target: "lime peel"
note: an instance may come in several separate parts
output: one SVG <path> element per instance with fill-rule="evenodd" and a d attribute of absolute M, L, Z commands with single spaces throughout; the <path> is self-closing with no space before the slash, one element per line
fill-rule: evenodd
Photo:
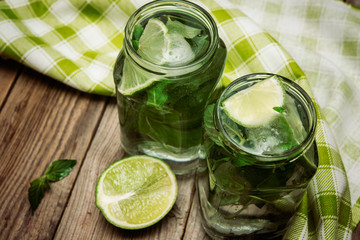
<path fill-rule="evenodd" d="M 138 155 L 125 158 L 110 165 L 100 176 L 96 186 L 95 200 L 96 204 L 108 222 L 120 228 L 127 229 L 141 229 L 152 225 L 161 220 L 171 209 L 176 201 L 177 193 L 177 184 L 175 175 L 167 164 L 160 160 L 152 157 Z"/>

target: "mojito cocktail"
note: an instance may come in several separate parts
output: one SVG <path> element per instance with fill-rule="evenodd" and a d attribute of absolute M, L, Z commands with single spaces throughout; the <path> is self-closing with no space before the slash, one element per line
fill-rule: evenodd
<path fill-rule="evenodd" d="M 198 193 L 203 219 L 203 225 L 207 233 L 214 238 L 225 239 L 235 237 L 239 239 L 278 239 L 283 235 L 290 220 L 300 203 L 309 182 L 317 170 L 318 160 L 317 150 L 314 138 L 316 123 L 316 114 L 314 106 L 306 93 L 296 84 L 280 76 L 269 74 L 253 74 L 241 78 L 233 82 L 224 90 L 216 103 L 209 104 L 204 115 L 206 160 L 203 160 L 198 171 Z"/>
<path fill-rule="evenodd" d="M 183 1 L 157 1 L 146 5 L 135 12 L 127 24 L 125 31 L 124 46 L 116 62 L 114 69 L 114 78 L 116 86 L 118 108 L 121 131 L 121 143 L 126 152 L 130 154 L 146 154 L 166 160 L 176 173 L 186 173 L 197 167 L 197 159 L 202 156 L 202 118 L 208 98 L 217 85 L 223 70 L 226 58 L 226 48 L 218 36 L 215 22 L 205 10 L 194 4 Z"/>

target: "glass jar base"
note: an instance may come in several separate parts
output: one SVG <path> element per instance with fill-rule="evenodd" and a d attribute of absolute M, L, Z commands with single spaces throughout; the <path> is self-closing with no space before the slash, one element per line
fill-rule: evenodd
<path fill-rule="evenodd" d="M 180 175 L 191 174 L 195 172 L 198 166 L 199 160 L 199 158 L 184 162 L 178 162 L 170 160 L 164 159 L 163 159 L 171 168 L 176 175 Z"/>
<path fill-rule="evenodd" d="M 211 228 L 204 225 L 203 226 L 203 227 L 208 236 L 212 239 L 217 240 L 230 240 L 234 239 L 241 240 L 262 240 L 266 239 L 271 240 L 278 240 L 282 239 L 282 233 L 280 237 L 279 235 L 275 236 L 274 234 L 256 234 L 236 235 L 230 235 L 232 234 L 225 235 L 221 235 L 216 231 Z"/>
<path fill-rule="evenodd" d="M 217 186 L 208 184 L 210 178 L 207 169 L 203 169 L 201 164 L 197 172 L 197 195 L 199 200 L 202 219 L 202 225 L 206 233 L 213 239 L 233 239 L 246 240 L 251 239 L 256 240 L 261 239 L 281 239 L 287 228 L 291 214 L 281 215 L 277 216 L 269 214 L 261 215 L 265 213 L 266 206 L 261 209 L 251 204 L 244 208 L 240 205 L 236 204 L 227 204 L 224 201 L 222 205 L 215 206 L 209 201 L 213 201 L 217 202 L 219 200 L 216 196 L 209 194 L 210 189 L 212 189 L 222 196 L 226 196 L 228 200 L 231 200 L 231 194 L 223 192 L 220 192 Z M 252 216 L 247 214 L 256 212 L 256 216 Z"/>
<path fill-rule="evenodd" d="M 200 159 L 204 157 L 202 146 L 200 145 L 185 149 L 181 149 L 181 151 L 177 148 L 169 146 L 164 147 L 164 146 L 156 142 L 147 141 L 136 145 L 136 147 L 129 147 L 123 146 L 124 150 L 131 155 L 136 155 L 143 154 L 161 159 L 165 161 L 169 165 L 176 175 L 182 175 L 192 173 L 197 169 L 198 165 Z"/>

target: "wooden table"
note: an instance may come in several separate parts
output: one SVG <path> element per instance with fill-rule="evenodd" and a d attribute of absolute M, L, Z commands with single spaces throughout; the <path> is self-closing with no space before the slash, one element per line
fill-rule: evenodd
<path fill-rule="evenodd" d="M 161 221 L 152 227 L 139 231 L 128 231 L 117 228 L 107 222 L 95 205 L 95 187 L 98 177 L 109 164 L 123 157 L 125 153 L 120 147 L 120 132 L 115 98 L 88 94 L 73 89 L 53 79 L 40 74 L 13 61 L 0 60 L 0 104 L 1 108 L 0 123 L 0 218 L 0 239 L 146 239 L 208 239 L 201 227 L 197 202 L 195 195 L 195 177 L 191 175 L 178 177 L 178 198 L 171 212 Z M 74 159 L 78 161 L 70 175 L 61 181 L 51 184 L 51 190 L 47 192 L 37 210 L 33 215 L 28 201 L 27 193 L 31 180 L 41 176 L 52 161 L 59 159 Z"/>
<path fill-rule="evenodd" d="M 119 229 L 108 223 L 94 204 L 95 186 L 100 173 L 111 163 L 123 157 L 125 153 L 120 147 L 120 134 L 115 98 L 93 95 L 78 91 L 10 60 L 0 60 L 0 130 L 0 239 L 163 239 L 209 239 L 201 227 L 198 203 L 195 193 L 195 176 L 191 175 L 178 177 L 178 198 L 171 212 L 161 221 L 155 225 L 144 230 L 132 231 Z M 70 175 L 61 181 L 51 184 L 51 190 L 46 193 L 38 208 L 33 215 L 28 201 L 27 193 L 31 180 L 41 176 L 52 161 L 59 159 L 74 159 L 78 161 Z"/>

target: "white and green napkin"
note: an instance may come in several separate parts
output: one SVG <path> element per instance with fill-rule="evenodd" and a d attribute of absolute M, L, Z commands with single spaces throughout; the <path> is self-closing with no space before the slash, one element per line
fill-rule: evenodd
<path fill-rule="evenodd" d="M 318 170 L 285 237 L 289 239 L 350 239 L 353 230 L 360 218 L 360 56 L 360 11 L 340 1 L 330 0 L 302 1 L 270 0 L 200 0 L 194 1 L 207 9 L 218 23 L 220 36 L 227 45 L 228 57 L 222 81 L 226 84 L 242 75 L 257 72 L 270 72 L 285 76 L 299 83 L 312 97 L 318 112 L 318 126 L 316 136 L 320 161 Z M 0 2 L 0 53 L 2 57 L 12 59 L 75 88 L 87 92 L 106 95 L 114 95 L 114 85 L 112 77 L 113 65 L 121 47 L 124 36 L 123 29 L 130 15 L 149 0 L 95 0 L 91 1 L 69 0 L 8 0 Z"/>

